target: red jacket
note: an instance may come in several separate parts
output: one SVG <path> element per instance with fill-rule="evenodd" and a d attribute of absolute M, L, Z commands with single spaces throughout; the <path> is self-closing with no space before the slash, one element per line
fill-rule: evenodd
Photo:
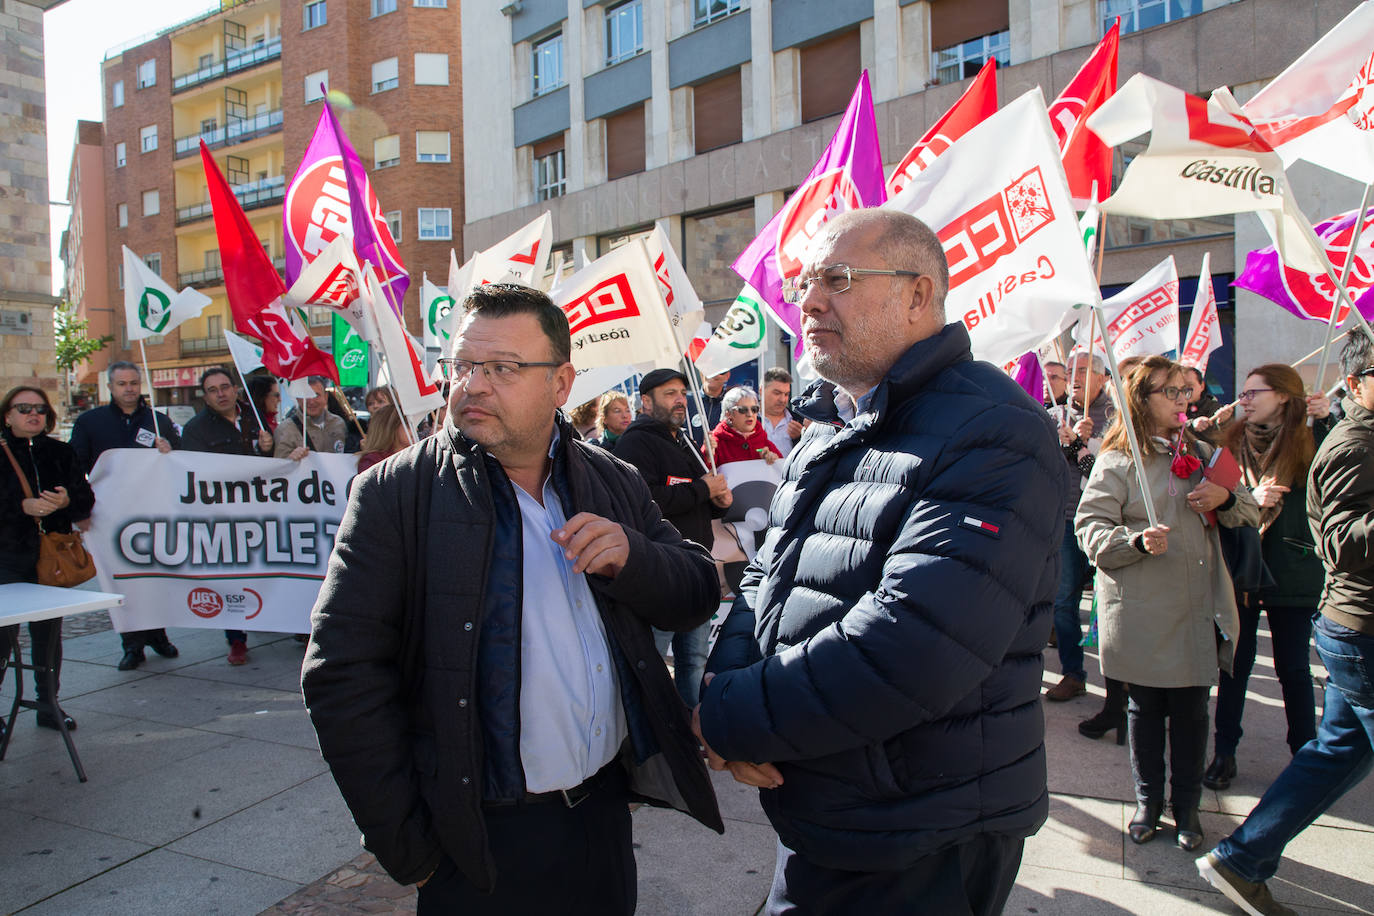
<path fill-rule="evenodd" d="M 763 451 L 770 451 L 779 458 L 784 457 L 768 437 L 761 423 L 756 425 L 752 434 L 747 439 L 722 420 L 712 429 L 711 434 L 715 449 L 715 460 L 717 466 L 736 461 L 755 460 L 763 459 Z M 707 456 L 707 448 L 702 446 L 703 457 Z"/>

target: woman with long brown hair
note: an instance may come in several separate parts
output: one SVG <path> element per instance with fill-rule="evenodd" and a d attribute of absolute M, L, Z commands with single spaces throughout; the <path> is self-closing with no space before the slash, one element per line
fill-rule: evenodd
<path fill-rule="evenodd" d="M 1239 398 L 1245 414 L 1222 429 L 1221 440 L 1237 459 L 1260 510 L 1259 528 L 1262 559 L 1275 584 L 1262 590 L 1238 592 L 1240 629 L 1233 672 L 1220 678 L 1216 709 L 1214 756 L 1204 776 L 1204 786 L 1225 791 L 1237 773 L 1236 750 L 1243 732 L 1241 725 L 1248 679 L 1255 662 L 1260 611 L 1266 614 L 1271 635 L 1273 664 L 1281 687 L 1287 723 L 1287 742 L 1292 754 L 1316 736 L 1315 705 L 1309 659 L 1312 618 L 1320 598 L 1324 573 L 1311 536 L 1306 513 L 1306 476 L 1317 447 L 1330 427 L 1330 402 L 1322 395 L 1306 396 L 1301 376 L 1287 364 L 1266 364 L 1249 372 Z"/>
<path fill-rule="evenodd" d="M 359 473 L 406 447 L 409 443 L 401 427 L 400 413 L 388 402 L 380 407 L 370 416 L 367 432 L 361 446 L 361 452 L 358 458 L 358 469 Z"/>
<path fill-rule="evenodd" d="M 1100 658 L 1103 675 L 1129 684 L 1127 724 L 1137 808 L 1127 831 L 1133 843 L 1145 843 L 1155 836 L 1164 805 L 1166 724 L 1168 736 L 1171 802 L 1178 846 L 1186 850 L 1196 849 L 1204 840 L 1199 815 L 1208 731 L 1208 697 L 1220 667 L 1229 669 L 1239 625 L 1230 577 L 1222 556 L 1215 521 L 1227 526 L 1255 524 L 1259 510 L 1243 485 L 1233 493 L 1205 479 L 1203 471 L 1214 450 L 1185 430 L 1187 400 L 1191 393 L 1182 365 L 1154 355 L 1139 362 L 1123 380 L 1126 405 L 1109 428 L 1079 504 L 1074 526 L 1082 548 L 1098 571 L 1095 584 L 1099 616 Z M 1131 422 L 1141 453 L 1148 494 L 1140 488 L 1125 423 Z M 1145 500 L 1152 500 L 1158 524 L 1149 522 Z M 1218 626 L 1225 639 L 1215 639 Z"/>

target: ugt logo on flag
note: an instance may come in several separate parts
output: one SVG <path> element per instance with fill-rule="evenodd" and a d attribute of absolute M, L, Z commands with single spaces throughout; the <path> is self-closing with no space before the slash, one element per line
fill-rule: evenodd
<path fill-rule="evenodd" d="M 638 317 L 640 312 L 628 279 L 624 274 L 617 274 L 595 286 L 580 298 L 568 304 L 565 308 L 570 327 L 570 333 L 575 334 L 590 326 L 614 320 Z"/>

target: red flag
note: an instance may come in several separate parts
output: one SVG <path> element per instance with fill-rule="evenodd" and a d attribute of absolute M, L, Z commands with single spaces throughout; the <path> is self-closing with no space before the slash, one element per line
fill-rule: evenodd
<path fill-rule="evenodd" d="M 208 185 L 226 290 L 236 329 L 258 339 L 263 345 L 263 364 L 275 375 L 289 380 L 320 374 L 338 382 L 338 371 L 332 357 L 316 347 L 302 324 L 282 303 L 286 288 L 237 199 L 202 140 L 201 154 Z"/>
<path fill-rule="evenodd" d="M 1085 126 L 1086 119 L 1117 90 L 1119 23 L 1118 18 L 1070 83 L 1048 108 L 1050 120 L 1059 142 L 1062 159 L 1075 207 L 1081 210 L 1086 209 L 1090 202 L 1100 201 L 1109 195 L 1112 166 L 1112 150 Z"/>
<path fill-rule="evenodd" d="M 989 58 L 965 92 L 955 103 L 916 143 L 897 166 L 886 184 L 889 198 L 896 197 L 910 180 L 974 126 L 997 113 L 995 58 Z"/>

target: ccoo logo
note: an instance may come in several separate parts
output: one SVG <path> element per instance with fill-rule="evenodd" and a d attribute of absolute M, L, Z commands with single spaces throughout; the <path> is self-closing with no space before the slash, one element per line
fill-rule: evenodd
<path fill-rule="evenodd" d="M 777 259 L 780 277 L 785 278 L 797 276 L 801 271 L 803 257 L 824 224 L 831 216 L 849 210 L 859 209 L 862 205 L 860 196 L 846 169 L 841 167 L 820 174 L 798 190 L 788 202 L 779 221 L 777 245 Z"/>

